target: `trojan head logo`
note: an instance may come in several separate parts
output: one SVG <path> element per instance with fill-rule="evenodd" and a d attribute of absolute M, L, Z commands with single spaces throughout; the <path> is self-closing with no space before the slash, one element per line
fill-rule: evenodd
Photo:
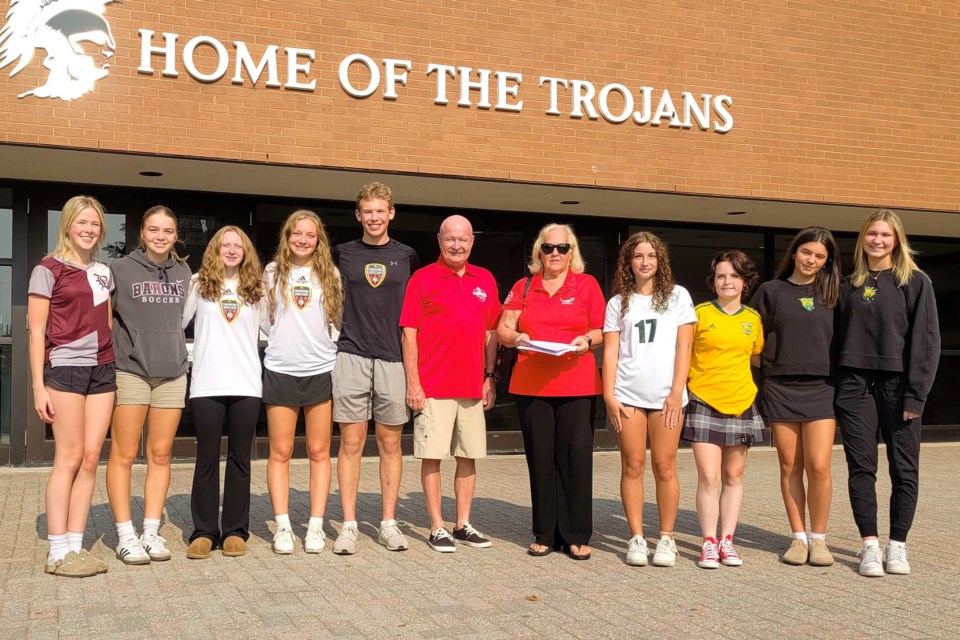
<path fill-rule="evenodd" d="M 105 6 L 114 0 L 11 0 L 10 8 L 6 15 L 6 23 L 0 31 L 0 70 L 16 62 L 10 74 L 12 78 L 30 63 L 37 49 L 42 49 L 47 53 L 42 63 L 49 72 L 46 82 L 41 86 L 19 95 L 22 99 L 29 95 L 67 100 L 73 100 L 92 90 L 95 82 L 107 75 L 109 66 L 106 62 L 98 64 L 99 55 L 106 59 L 113 56 L 116 46 L 110 27 L 104 17 Z M 84 48 L 84 44 L 102 48 L 93 56 Z"/>
<path fill-rule="evenodd" d="M 806 297 L 804 298 L 800 298 L 799 300 L 803 308 L 808 311 L 811 311 L 815 309 L 814 298 L 810 297 Z"/>
<path fill-rule="evenodd" d="M 386 265 L 373 263 L 365 265 L 364 272 L 365 277 L 371 287 L 376 288 L 384 281 L 386 273 Z"/>
<path fill-rule="evenodd" d="M 869 303 L 873 301 L 876 295 L 877 291 L 877 287 L 868 286 L 864 286 L 862 293 L 862 301 Z"/>
<path fill-rule="evenodd" d="M 752 322 L 742 322 L 741 325 L 742 330 L 747 336 L 752 335 L 753 328 L 754 326 Z"/>
<path fill-rule="evenodd" d="M 219 304 L 222 316 L 228 324 L 233 322 L 235 318 L 239 315 L 240 305 L 239 300 L 232 298 L 221 298 L 221 299 Z"/>

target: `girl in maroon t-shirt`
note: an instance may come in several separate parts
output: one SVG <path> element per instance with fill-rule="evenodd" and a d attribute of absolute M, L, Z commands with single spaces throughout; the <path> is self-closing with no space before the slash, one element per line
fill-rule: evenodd
<path fill-rule="evenodd" d="M 108 267 L 96 259 L 105 235 L 104 209 L 96 199 L 85 196 L 75 196 L 63 206 L 56 249 L 34 269 L 30 279 L 28 307 L 29 329 L 29 356 L 36 412 L 44 422 L 52 424 L 55 447 L 55 457 L 46 488 L 47 529 L 50 546 L 45 571 L 56 576 L 85 577 L 105 572 L 108 566 L 81 547 L 94 488 L 99 457 L 111 416 L 116 388 L 113 350 L 110 331 L 112 281 Z"/>

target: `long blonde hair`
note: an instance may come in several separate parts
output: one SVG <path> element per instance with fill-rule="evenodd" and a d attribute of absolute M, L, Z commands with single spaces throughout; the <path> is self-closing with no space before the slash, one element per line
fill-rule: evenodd
<path fill-rule="evenodd" d="M 105 210 L 99 201 L 91 196 L 78 195 L 69 199 L 63 206 L 58 232 L 56 248 L 47 256 L 63 258 L 73 257 L 79 259 L 76 250 L 69 236 L 69 232 L 72 225 L 81 212 L 87 208 L 94 209 L 99 219 L 101 230 L 99 237 L 91 249 L 90 256 L 93 260 L 99 258 L 101 243 L 105 240 L 107 231 L 105 220 Z"/>
<path fill-rule="evenodd" d="M 537 238 L 534 243 L 530 262 L 528 264 L 528 269 L 532 275 L 537 275 L 543 271 L 543 264 L 540 256 L 541 246 L 546 242 L 546 238 L 549 233 L 558 230 L 564 231 L 567 235 L 567 241 L 571 246 L 571 256 L 568 269 L 574 273 L 583 273 L 585 269 L 585 264 L 579 249 L 578 239 L 571 226 L 566 224 L 551 223 L 543 227 L 539 232 Z"/>
<path fill-rule="evenodd" d="M 916 253 L 910 246 L 901 221 L 898 215 L 890 210 L 878 210 L 867 217 L 862 226 L 857 240 L 854 258 L 854 270 L 851 276 L 851 281 L 854 286 L 858 287 L 863 285 L 869 274 L 868 261 L 863 246 L 865 235 L 870 226 L 876 222 L 886 222 L 894 232 L 896 243 L 892 253 L 893 266 L 892 271 L 899 287 L 907 286 L 914 272 L 922 272 L 912 256 Z"/>
<path fill-rule="evenodd" d="M 247 304 L 256 304 L 265 295 L 265 288 L 262 279 L 262 267 L 254 246 L 248 236 L 239 227 L 227 225 L 218 230 L 208 244 L 204 252 L 201 267 L 197 275 L 197 290 L 200 296 L 209 301 L 219 300 L 225 279 L 225 267 L 220 253 L 224 235 L 228 232 L 235 232 L 241 239 L 243 258 L 239 271 L 237 294 Z"/>
<path fill-rule="evenodd" d="M 312 211 L 302 209 L 294 212 L 287 218 L 281 230 L 277 251 L 273 260 L 275 264 L 274 285 L 268 292 L 268 300 L 271 311 L 276 308 L 276 300 L 278 291 L 285 309 L 287 302 L 286 292 L 292 261 L 292 252 L 289 245 L 289 239 L 298 221 L 306 219 L 312 221 L 317 228 L 317 245 L 310 262 L 313 277 L 320 286 L 322 292 L 324 309 L 328 320 L 333 327 L 340 328 L 343 312 L 343 293 L 342 284 L 332 258 L 328 237 L 323 224 L 318 215 Z"/>

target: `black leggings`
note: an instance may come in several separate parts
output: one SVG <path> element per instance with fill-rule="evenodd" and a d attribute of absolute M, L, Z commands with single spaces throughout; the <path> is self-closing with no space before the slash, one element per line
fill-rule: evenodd
<path fill-rule="evenodd" d="M 191 510 L 195 529 L 189 538 L 191 542 L 200 537 L 206 537 L 218 546 L 227 536 L 240 536 L 245 542 L 249 537 L 250 483 L 250 464 L 252 443 L 259 416 L 261 401 L 259 397 L 219 396 L 190 399 L 197 440 L 197 456 L 191 496 Z M 221 439 L 225 417 L 227 422 L 228 452 L 225 480 L 221 530 L 220 521 L 219 468 Z"/>
<path fill-rule="evenodd" d="M 576 397 L 537 397 L 516 395 L 515 399 L 521 424 L 530 481 L 534 535 L 537 543 L 559 549 L 565 545 L 587 545 L 592 535 L 592 498 L 593 424 L 596 396 Z"/>
<path fill-rule="evenodd" d="M 848 486 L 851 505 L 861 537 L 873 537 L 878 536 L 876 478 L 878 467 L 878 442 L 882 439 L 885 444 L 892 489 L 890 504 L 890 539 L 905 542 L 914 518 L 918 497 L 921 421 L 919 417 L 909 421 L 903 419 L 903 398 L 905 379 L 903 373 L 842 368 L 838 371 L 836 391 L 836 408 L 849 473 Z"/>

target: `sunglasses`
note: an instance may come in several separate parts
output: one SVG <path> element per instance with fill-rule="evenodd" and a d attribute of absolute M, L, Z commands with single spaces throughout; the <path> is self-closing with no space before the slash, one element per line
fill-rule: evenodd
<path fill-rule="evenodd" d="M 558 251 L 560 255 L 566 255 L 570 251 L 571 247 L 570 243 L 554 244 L 545 243 L 541 245 L 541 250 L 544 255 L 548 255 L 553 254 L 554 250 Z"/>

